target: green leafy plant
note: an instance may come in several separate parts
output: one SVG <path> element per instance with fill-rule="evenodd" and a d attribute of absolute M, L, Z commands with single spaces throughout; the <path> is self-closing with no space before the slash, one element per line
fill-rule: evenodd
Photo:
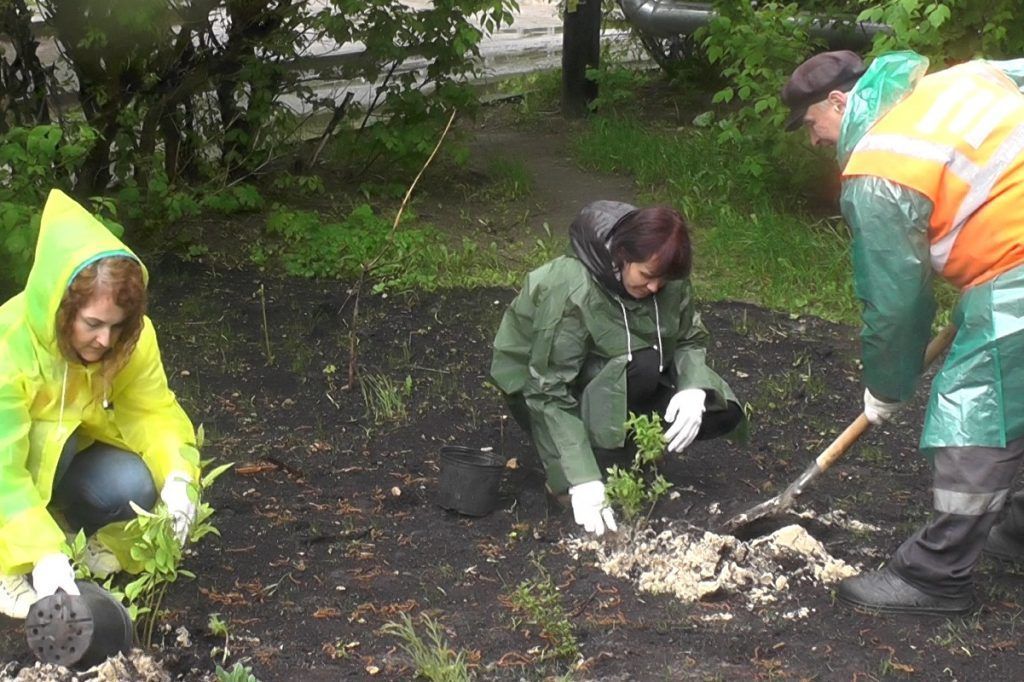
<path fill-rule="evenodd" d="M 580 651 L 574 629 L 563 604 L 562 596 L 547 571 L 540 562 L 534 561 L 539 574 L 538 578 L 526 580 L 520 583 L 508 597 L 508 602 L 513 610 L 523 615 L 528 622 L 540 629 L 541 636 L 550 645 L 542 658 L 551 659 L 573 660 L 579 657 Z"/>
<path fill-rule="evenodd" d="M 215 669 L 215 673 L 217 682 L 259 682 L 258 678 L 252 673 L 252 669 L 248 666 L 243 665 L 242 663 L 237 662 L 230 670 L 226 670 L 219 665 Z"/>
<path fill-rule="evenodd" d="M 664 456 L 665 448 L 661 419 L 657 414 L 649 415 L 638 415 L 631 412 L 626 423 L 627 432 L 631 433 L 638 450 L 628 470 L 615 465 L 609 470 L 605 490 L 609 501 L 621 510 L 624 518 L 628 522 L 635 522 L 645 508 L 652 510 L 655 504 L 672 486 L 656 469 L 656 463 Z"/>
<path fill-rule="evenodd" d="M 784 132 L 782 124 L 787 111 L 781 103 L 779 94 L 782 86 L 794 66 L 816 49 L 816 43 L 809 36 L 806 23 L 798 20 L 798 7 L 796 3 L 767 2 L 755 4 L 728 0 L 714 2 L 716 16 L 696 33 L 710 62 L 719 68 L 727 84 L 713 95 L 712 102 L 723 106 L 717 139 L 720 144 L 734 142 L 747 138 L 760 141 L 760 145 L 730 167 L 730 172 L 750 181 L 766 175 L 775 166 Z"/>
<path fill-rule="evenodd" d="M 423 677 L 434 682 L 465 682 L 470 679 L 466 654 L 461 651 L 457 652 L 452 649 L 445 637 L 441 624 L 427 616 L 423 616 L 422 620 L 425 630 L 425 637 L 419 633 L 410 617 L 403 613 L 399 622 L 392 621 L 385 624 L 381 630 L 384 634 L 398 638 L 402 649 L 410 658 L 418 676 Z"/>
<path fill-rule="evenodd" d="M 969 0 L 886 0 L 878 3 L 872 3 L 859 14 L 858 20 L 884 23 L 890 27 L 889 31 L 877 34 L 873 41 L 872 54 L 877 55 L 891 50 L 912 49 L 943 63 L 955 63 L 983 55 L 988 58 L 1017 58 L 1024 50 L 1024 27 L 1017 19 L 1020 6 L 1016 0 L 996 0 L 984 3 L 973 2 Z"/>
<path fill-rule="evenodd" d="M 160 504 L 152 513 L 132 503 L 132 507 L 137 516 L 126 524 L 125 533 L 131 540 L 131 559 L 141 565 L 141 572 L 124 587 L 123 593 L 131 618 L 136 624 L 139 641 L 146 647 L 151 647 L 154 629 L 159 618 L 161 603 L 168 587 L 182 577 L 195 578 L 194 573 L 181 567 L 183 548 L 175 535 L 172 515 Z M 190 486 L 189 493 L 196 505 L 196 516 L 189 533 L 189 542 L 196 543 L 209 534 L 220 535 L 211 520 L 214 510 L 204 498 L 204 493 L 233 463 L 217 466 L 203 474 L 199 482 Z M 203 430 L 200 426 L 197 440 L 201 447 Z"/>
<path fill-rule="evenodd" d="M 586 70 L 586 78 L 598 84 L 598 95 L 589 105 L 592 110 L 596 111 L 621 110 L 635 108 L 637 104 L 636 88 L 650 80 L 650 74 L 620 64 L 613 60 L 603 59 L 599 68 L 591 68 Z"/>

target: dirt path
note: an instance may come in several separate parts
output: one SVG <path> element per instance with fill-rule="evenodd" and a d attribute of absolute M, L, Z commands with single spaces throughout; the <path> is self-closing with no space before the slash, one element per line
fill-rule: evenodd
<path fill-rule="evenodd" d="M 538 126 L 533 129 L 509 128 L 496 123 L 486 123 L 479 128 L 473 150 L 471 166 L 485 172 L 489 162 L 495 159 L 509 159 L 523 164 L 533 181 L 533 189 L 527 200 L 530 210 L 530 226 L 539 233 L 546 222 L 555 235 L 565 230 L 583 206 L 594 200 L 610 199 L 636 203 L 635 186 L 632 180 L 621 176 L 590 172 L 581 169 L 572 158 L 565 130 L 572 127 L 572 123 L 555 121 L 545 126 Z"/>

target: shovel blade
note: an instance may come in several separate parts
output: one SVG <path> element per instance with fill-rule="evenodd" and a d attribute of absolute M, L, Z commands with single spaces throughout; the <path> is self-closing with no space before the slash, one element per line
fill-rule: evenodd
<path fill-rule="evenodd" d="M 774 497 L 730 518 L 722 527 L 723 532 L 731 534 L 741 527 L 748 525 L 760 519 L 780 513 L 784 508 L 780 494 Z"/>
<path fill-rule="evenodd" d="M 725 532 L 732 534 L 738 529 L 761 519 L 777 515 L 790 510 L 798 496 L 802 494 L 808 484 L 812 481 L 821 473 L 822 469 L 816 462 L 812 462 L 805 471 L 781 493 L 729 519 L 722 527 Z"/>

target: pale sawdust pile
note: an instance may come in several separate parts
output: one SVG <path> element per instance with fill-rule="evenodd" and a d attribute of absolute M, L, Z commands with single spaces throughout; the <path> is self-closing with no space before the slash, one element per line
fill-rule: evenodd
<path fill-rule="evenodd" d="M 564 541 L 577 559 L 585 553 L 593 556 L 597 566 L 610 575 L 632 580 L 641 591 L 670 594 L 685 602 L 695 602 L 727 594 L 741 595 L 748 610 L 755 611 L 767 605 L 783 606 L 791 586 L 800 583 L 829 585 L 841 579 L 858 573 L 859 569 L 830 555 L 823 545 L 800 525 L 789 525 L 769 535 L 744 542 L 731 535 L 720 535 L 709 531 L 669 529 L 657 532 L 649 528 L 636 534 L 631 542 L 605 542 L 592 538 L 573 538 Z M 780 614 L 786 618 L 802 618 L 810 613 L 806 608 Z"/>
<path fill-rule="evenodd" d="M 23 668 L 15 673 L 0 670 L 0 682 L 144 682 L 171 682 L 171 675 L 153 658 L 137 649 L 131 651 L 128 655 L 120 654 L 94 667 L 84 671 L 73 671 L 59 665 L 37 663 L 32 666 Z"/>

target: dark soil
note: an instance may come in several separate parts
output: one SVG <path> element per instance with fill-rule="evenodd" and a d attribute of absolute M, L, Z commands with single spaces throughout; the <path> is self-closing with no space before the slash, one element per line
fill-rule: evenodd
<path fill-rule="evenodd" d="M 165 666 L 179 679 L 200 680 L 215 668 L 210 649 L 223 643 L 206 630 L 210 613 L 219 613 L 230 626 L 229 662 L 246 661 L 260 680 L 412 679 L 414 672 L 397 639 L 379 630 L 388 621 L 427 615 L 443 623 L 452 648 L 465 651 L 480 680 L 534 680 L 571 672 L 572 661 L 543 659 L 548 643 L 534 624 L 511 608 L 509 596 L 522 581 L 549 578 L 558 586 L 584 662 L 567 679 L 622 680 L 864 680 L 896 678 L 978 680 L 1018 680 L 1023 661 L 1019 633 L 1021 573 L 984 560 L 976 580 L 982 609 L 966 619 L 869 616 L 834 603 L 830 587 L 794 584 L 793 599 L 811 612 L 804 620 L 785 620 L 770 607 L 750 613 L 739 594 L 696 605 L 644 593 L 567 554 L 558 541 L 578 532 L 570 514 L 549 501 L 527 438 L 507 417 L 499 396 L 487 383 L 491 338 L 512 290 L 465 290 L 385 296 L 364 294 L 360 302 L 358 366 L 362 375 L 410 385 L 405 416 L 375 421 L 360 390 L 345 389 L 352 300 L 344 283 L 275 278 L 250 270 L 225 270 L 166 257 L 151 263 L 154 317 L 171 383 L 194 421 L 206 428 L 205 456 L 235 464 L 210 493 L 221 534 L 195 548 L 186 565 L 199 576 L 171 588 L 160 651 Z M 655 515 L 713 529 L 728 516 L 781 491 L 859 413 L 860 397 L 854 329 L 732 302 L 704 304 L 704 321 L 712 332 L 711 361 L 755 411 L 749 443 L 701 442 L 665 464 L 663 473 L 683 494 L 660 503 Z M 883 530 L 853 532 L 802 520 L 835 556 L 872 569 L 926 517 L 930 504 L 928 464 L 915 449 L 924 402 L 920 397 L 890 426 L 872 431 L 804 496 L 802 506 L 823 513 L 836 508 Z M 520 464 L 505 473 L 498 510 L 482 518 L 462 517 L 437 507 L 440 449 L 445 444 L 488 447 Z M 577 206 L 625 184 L 621 179 L 590 176 L 567 164 L 564 138 L 503 130 L 500 147 L 508 154 L 525 147 L 532 168 L 562 168 L 541 186 L 561 178 L 571 195 L 547 189 L 530 199 L 531 225 L 543 220 L 562 230 Z M 5 662 L 29 663 L 19 623 L 1 622 L 0 647 Z M 271 361 L 267 357 L 259 289 L 265 289 Z M 179 625 L 192 633 L 189 647 L 175 642 Z M 725 611 L 734 618 L 710 623 L 701 616 Z"/>

